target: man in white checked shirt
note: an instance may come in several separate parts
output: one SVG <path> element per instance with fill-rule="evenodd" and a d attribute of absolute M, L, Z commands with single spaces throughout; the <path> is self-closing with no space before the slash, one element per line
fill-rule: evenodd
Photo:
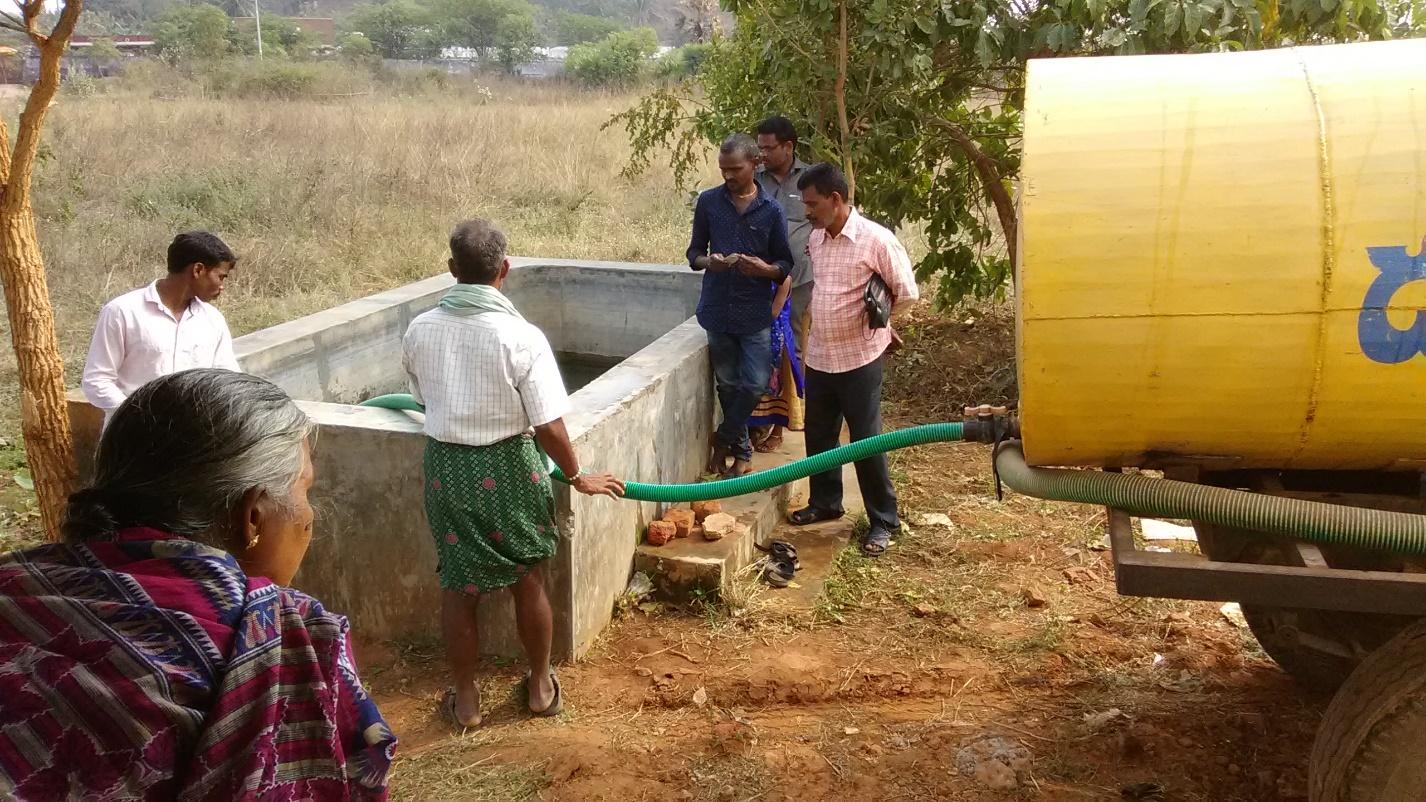
<path fill-rule="evenodd" d="M 863 297 L 869 280 L 878 275 L 891 291 L 893 315 L 904 311 L 920 297 L 909 255 L 891 231 L 863 217 L 847 203 L 848 185 L 840 170 L 826 162 L 810 167 L 797 181 L 813 230 L 807 246 L 816 278 L 811 303 L 811 328 L 805 361 L 806 371 L 805 437 L 809 457 L 837 447 L 844 419 L 853 442 L 879 434 L 884 357 L 896 339 L 890 327 L 870 329 Z M 871 524 L 862 542 L 862 553 L 872 558 L 883 554 L 900 526 L 896 497 L 884 454 L 856 462 L 857 479 Z M 809 506 L 788 516 L 793 525 L 806 525 L 844 515 L 841 469 L 835 469 L 811 477 Z"/>
<path fill-rule="evenodd" d="M 551 717 L 562 710 L 560 687 L 550 664 L 552 617 L 540 566 L 556 552 L 559 539 L 549 474 L 536 442 L 549 454 L 577 491 L 589 495 L 622 495 L 623 484 L 608 474 L 582 473 L 562 420 L 570 404 L 547 337 L 525 319 L 499 290 L 510 269 L 504 235 L 489 222 L 477 219 L 461 223 L 451 235 L 449 269 L 457 281 L 435 309 L 414 319 L 404 338 L 403 361 L 413 397 L 425 405 L 427 444 L 424 460 L 425 504 L 438 555 L 438 571 L 443 590 L 442 629 L 454 681 L 442 704 L 442 713 L 460 728 L 480 725 L 479 656 L 476 608 L 481 596 L 510 586 L 513 592 L 518 630 L 530 669 L 524 683 L 529 711 Z"/>

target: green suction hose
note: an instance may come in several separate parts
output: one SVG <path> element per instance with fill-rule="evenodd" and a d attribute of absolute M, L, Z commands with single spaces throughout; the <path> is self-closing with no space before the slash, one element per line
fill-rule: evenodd
<path fill-rule="evenodd" d="M 385 394 L 360 402 L 359 406 L 402 411 L 424 412 L 424 406 L 415 401 L 414 397 L 409 394 Z"/>
<path fill-rule="evenodd" d="M 1426 516 L 1292 499 L 1183 482 L 1101 471 L 1035 468 L 1028 465 L 1018 440 L 1003 443 L 996 452 L 995 464 L 1001 479 L 1018 493 L 1044 499 L 1116 507 L 1138 516 L 1190 519 L 1249 531 L 1357 548 L 1426 556 Z M 873 437 L 772 469 L 732 479 L 690 484 L 662 484 L 626 483 L 626 499 L 671 503 L 721 499 L 758 492 L 838 467 L 879 453 L 929 443 L 965 440 L 967 431 L 963 423 L 941 423 L 914 427 Z M 423 411 L 410 395 L 384 395 L 363 402 L 363 406 L 400 410 Z M 568 481 L 555 469 L 552 476 L 560 481 Z"/>
<path fill-rule="evenodd" d="M 775 468 L 735 478 L 702 483 L 678 484 L 650 484 L 631 482 L 625 484 L 625 498 L 641 501 L 676 503 L 722 499 L 754 493 L 782 485 L 884 452 L 929 443 L 958 441 L 964 438 L 964 425 L 960 423 L 941 423 L 919 426 L 875 436 Z M 411 411 L 424 411 L 412 396 L 404 394 L 382 395 L 362 402 L 362 406 Z M 567 483 L 567 479 L 556 469 L 551 472 L 554 479 Z"/>
<path fill-rule="evenodd" d="M 1087 503 L 1117 508 L 1139 516 L 1187 519 L 1327 544 L 1426 556 L 1426 516 L 1300 500 L 1177 481 L 1150 478 L 1139 474 L 1123 474 L 1099 471 L 1034 468 L 1027 464 L 1020 444 L 1011 440 L 999 448 L 994 461 L 1000 477 L 1007 486 L 1025 495 L 1050 500 Z"/>
<path fill-rule="evenodd" d="M 940 423 L 918 426 L 874 436 L 775 468 L 734 478 L 703 483 L 665 485 L 626 483 L 626 497 L 638 500 L 674 503 L 721 499 L 749 494 L 786 484 L 885 452 L 929 443 L 958 441 L 963 439 L 963 423 Z"/>

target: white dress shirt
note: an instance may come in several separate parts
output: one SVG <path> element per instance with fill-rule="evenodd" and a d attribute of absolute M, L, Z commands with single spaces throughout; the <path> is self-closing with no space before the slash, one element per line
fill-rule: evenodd
<path fill-rule="evenodd" d="M 96 407 L 105 411 L 106 423 L 113 410 L 142 385 L 161 376 L 193 368 L 222 368 L 239 372 L 231 335 L 223 315 L 213 306 L 195 298 L 178 318 L 160 299 L 156 282 L 113 299 L 104 306 L 99 315 L 83 374 L 82 388 L 87 399 Z"/>
<path fill-rule="evenodd" d="M 403 363 L 413 397 L 425 406 L 425 434 L 442 442 L 475 446 L 491 445 L 564 417 L 569 411 L 568 397 L 552 350 L 545 335 L 536 326 L 509 314 L 491 312 L 469 315 L 452 314 L 438 307 L 415 318 L 403 339 Z"/>

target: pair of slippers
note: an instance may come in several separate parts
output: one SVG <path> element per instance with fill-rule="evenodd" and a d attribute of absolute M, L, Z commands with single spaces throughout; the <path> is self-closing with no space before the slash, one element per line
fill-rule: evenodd
<path fill-rule="evenodd" d="M 556 673 L 552 670 L 549 675 L 554 691 L 552 702 L 544 709 L 538 711 L 529 708 L 529 682 L 532 675 L 527 672 L 521 684 L 522 697 L 525 701 L 525 705 L 532 715 L 539 717 L 556 717 L 563 711 L 562 690 Z M 441 715 L 455 726 L 466 729 L 479 727 L 482 722 L 482 717 L 478 712 L 473 719 L 461 720 L 456 711 L 456 689 L 448 688 L 445 692 L 440 709 Z"/>
<path fill-rule="evenodd" d="M 797 557 L 796 547 L 788 541 L 778 539 L 772 541 L 767 548 L 769 555 L 766 560 L 762 576 L 765 582 L 774 588 L 784 588 L 788 586 L 801 566 L 800 562 Z"/>

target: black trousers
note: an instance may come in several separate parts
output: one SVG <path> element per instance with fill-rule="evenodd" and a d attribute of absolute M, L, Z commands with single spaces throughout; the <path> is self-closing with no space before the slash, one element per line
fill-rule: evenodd
<path fill-rule="evenodd" d="M 808 456 L 815 455 L 838 447 L 844 419 L 853 442 L 879 434 L 882 426 L 880 407 L 883 383 L 883 357 L 865 366 L 845 373 L 826 373 L 810 368 L 806 369 L 805 406 L 805 435 Z M 881 454 L 854 463 L 858 484 L 871 523 L 893 532 L 900 529 L 896 494 L 891 480 L 885 455 Z M 839 468 L 811 477 L 810 505 L 817 509 L 834 512 L 844 512 L 842 470 Z"/>

